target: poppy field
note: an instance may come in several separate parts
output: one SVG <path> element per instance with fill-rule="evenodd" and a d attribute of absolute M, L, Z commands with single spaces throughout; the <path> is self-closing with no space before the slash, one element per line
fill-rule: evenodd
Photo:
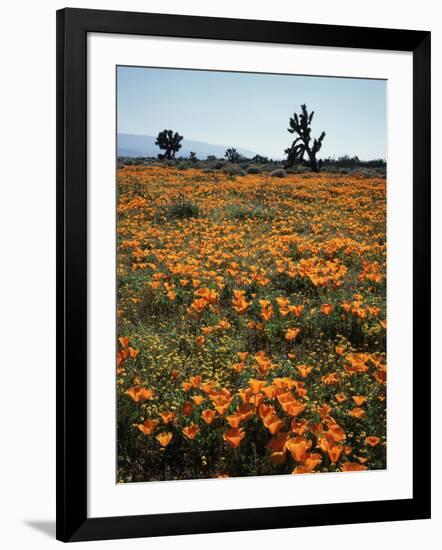
<path fill-rule="evenodd" d="M 117 340 L 116 344 L 117 394 L 117 483 L 153 481 L 386 469 L 386 179 L 383 175 L 359 173 L 288 173 L 278 178 L 264 172 L 239 175 L 225 171 L 155 163 L 123 167 L 117 172 Z"/>

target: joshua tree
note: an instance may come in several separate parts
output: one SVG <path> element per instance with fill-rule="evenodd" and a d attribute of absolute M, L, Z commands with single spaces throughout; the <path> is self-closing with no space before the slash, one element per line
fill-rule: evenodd
<path fill-rule="evenodd" d="M 171 130 L 166 130 L 166 129 L 159 133 L 155 142 L 155 143 L 161 150 L 165 150 L 165 154 L 159 154 L 158 157 L 160 158 L 164 158 L 169 160 L 175 157 L 175 153 L 181 148 L 181 142 L 184 137 L 175 132 L 175 133 Z"/>
<path fill-rule="evenodd" d="M 236 149 L 234 148 L 229 148 L 225 151 L 225 155 L 224 155 L 227 159 L 229 161 L 233 163 L 237 163 L 240 157 L 240 156 Z"/>
<path fill-rule="evenodd" d="M 268 163 L 269 159 L 267 157 L 257 154 L 252 159 L 253 162 L 260 164 L 264 164 Z"/>
<path fill-rule="evenodd" d="M 295 112 L 293 118 L 290 118 L 290 128 L 288 128 L 288 132 L 297 134 L 298 136 L 293 142 L 291 146 L 285 150 L 287 157 L 287 162 L 286 167 L 289 167 L 298 162 L 303 162 L 310 167 L 312 171 L 319 172 L 320 168 L 320 164 L 315 156 L 322 146 L 322 142 L 325 136 L 325 132 L 321 133 L 318 139 L 315 138 L 312 146 L 310 146 L 311 136 L 311 124 L 314 114 L 313 110 L 309 115 L 306 105 L 302 104 L 299 116 Z M 303 159 L 306 152 L 308 160 Z"/>
<path fill-rule="evenodd" d="M 196 162 L 198 160 L 195 152 L 191 151 L 189 156 L 189 160 L 193 162 Z"/>

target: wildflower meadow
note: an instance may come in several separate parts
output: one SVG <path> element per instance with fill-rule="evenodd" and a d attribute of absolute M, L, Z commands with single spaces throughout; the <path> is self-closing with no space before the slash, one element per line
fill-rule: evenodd
<path fill-rule="evenodd" d="M 117 172 L 117 307 L 118 329 L 116 351 L 118 423 L 117 482 L 129 482 L 356 471 L 386 469 L 386 175 L 361 171 L 341 173 L 327 171 L 275 174 L 259 170 L 237 171 L 203 165 L 181 169 L 177 162 L 154 162 L 144 165 L 124 165 Z"/>

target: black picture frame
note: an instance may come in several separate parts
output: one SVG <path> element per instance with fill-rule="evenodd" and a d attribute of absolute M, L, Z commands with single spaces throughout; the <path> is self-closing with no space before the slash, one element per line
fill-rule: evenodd
<path fill-rule="evenodd" d="M 57 504 L 57 540 L 78 541 L 323 525 L 418 519 L 430 518 L 430 32 L 313 24 L 76 9 L 64 9 L 57 12 Z M 413 343 L 413 495 L 412 499 L 330 504 L 114 517 L 87 518 L 87 180 L 87 34 L 92 32 L 211 39 L 400 51 L 413 53 Z"/>

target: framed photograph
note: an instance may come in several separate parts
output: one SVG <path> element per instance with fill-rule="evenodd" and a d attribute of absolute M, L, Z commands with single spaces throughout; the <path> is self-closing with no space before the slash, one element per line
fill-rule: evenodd
<path fill-rule="evenodd" d="M 73 9 L 57 11 L 57 539 L 74 541 L 430 518 L 430 32 Z"/>

